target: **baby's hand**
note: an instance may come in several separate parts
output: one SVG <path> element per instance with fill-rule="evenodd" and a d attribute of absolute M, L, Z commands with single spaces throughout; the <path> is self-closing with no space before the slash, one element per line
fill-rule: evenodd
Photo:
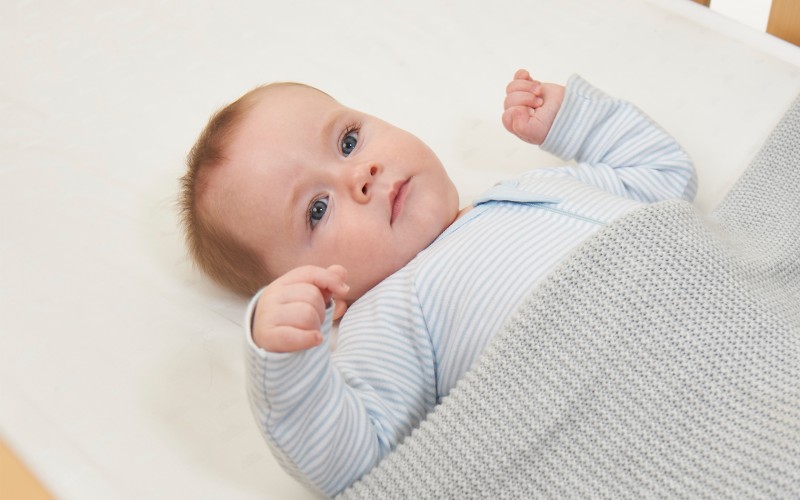
<path fill-rule="evenodd" d="M 253 341 L 261 348 L 270 352 L 289 352 L 307 349 L 319 345 L 322 341 L 321 326 L 324 320 L 326 306 L 333 297 L 344 297 L 349 288 L 344 282 L 346 271 L 342 266 L 335 265 L 327 268 L 312 266 L 297 267 L 278 278 L 265 288 L 258 300 L 253 320 Z"/>
<path fill-rule="evenodd" d="M 543 143 L 553 123 L 562 103 L 565 91 L 562 85 L 540 82 L 532 79 L 527 70 L 520 69 L 515 74 L 514 79 L 507 85 L 502 120 L 506 129 L 521 139 L 532 144 L 539 145 Z"/>

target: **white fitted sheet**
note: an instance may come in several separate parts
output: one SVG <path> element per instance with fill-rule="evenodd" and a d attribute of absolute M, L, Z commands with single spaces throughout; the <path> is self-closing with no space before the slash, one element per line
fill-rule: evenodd
<path fill-rule="evenodd" d="M 695 158 L 701 183 L 697 205 L 708 211 L 723 197 L 800 89 L 800 49 L 683 0 L 502 0 L 494 3 L 414 0 L 389 5 L 382 2 L 172 2 L 138 0 L 61 2 L 51 1 L 4 2 L 0 7 L 1 80 L 0 88 L 0 435 L 59 498 L 257 498 L 298 499 L 315 497 L 279 470 L 252 422 L 243 389 L 241 325 L 244 301 L 211 285 L 193 269 L 184 252 L 174 200 L 186 153 L 212 111 L 260 83 L 294 79 L 318 86 L 346 103 L 413 131 L 437 151 L 467 201 L 497 180 L 534 166 L 551 164 L 556 160 L 506 133 L 499 122 L 505 85 L 519 66 L 544 80 L 563 81 L 575 71 L 609 93 L 632 100 L 671 132 Z"/>

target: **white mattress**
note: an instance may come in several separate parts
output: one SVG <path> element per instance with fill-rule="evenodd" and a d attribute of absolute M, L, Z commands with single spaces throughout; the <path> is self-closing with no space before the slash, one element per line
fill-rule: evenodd
<path fill-rule="evenodd" d="M 495 3 L 411 0 L 389 6 L 381 2 L 187 2 L 181 6 L 153 0 L 4 2 L 0 8 L 1 77 L 0 86 L 0 435 L 59 498 L 264 498 L 287 499 L 314 498 L 278 468 L 252 422 L 244 393 L 241 354 L 243 301 L 211 285 L 193 269 L 184 253 L 174 202 L 186 152 L 211 112 L 261 82 L 295 80 L 317 85 L 342 101 L 415 132 L 437 151 L 462 192 L 464 204 L 498 179 L 557 160 L 507 134 L 499 123 L 505 85 L 517 67 L 528 68 L 541 79 L 563 81 L 575 71 L 608 92 L 638 104 L 680 140 L 696 161 L 700 182 L 699 207 L 708 211 L 725 194 L 800 89 L 800 49 L 681 0 L 502 0 Z"/>

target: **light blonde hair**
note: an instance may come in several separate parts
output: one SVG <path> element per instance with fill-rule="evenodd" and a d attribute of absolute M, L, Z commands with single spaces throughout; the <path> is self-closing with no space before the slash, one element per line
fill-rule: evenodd
<path fill-rule="evenodd" d="M 181 191 L 179 197 L 179 205 L 187 247 L 194 262 L 205 274 L 224 287 L 243 295 L 250 296 L 274 279 L 255 250 L 238 240 L 221 223 L 220 218 L 211 216 L 207 203 L 203 204 L 199 201 L 209 193 L 210 171 L 225 167 L 227 147 L 241 122 L 263 92 L 276 86 L 294 85 L 306 87 L 327 94 L 304 84 L 292 82 L 278 82 L 257 87 L 215 113 L 211 118 L 187 156 L 187 172 L 181 179 Z"/>

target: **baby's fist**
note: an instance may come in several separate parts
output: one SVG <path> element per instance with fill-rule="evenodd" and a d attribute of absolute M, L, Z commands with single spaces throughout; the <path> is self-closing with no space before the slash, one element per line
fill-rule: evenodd
<path fill-rule="evenodd" d="M 502 119 L 504 125 L 507 130 L 526 142 L 537 145 L 543 143 L 553 123 L 563 101 L 564 93 L 564 87 L 558 84 L 544 83 L 532 79 L 527 70 L 521 69 L 515 73 L 514 78 L 507 86 Z"/>
<path fill-rule="evenodd" d="M 317 346 L 322 342 L 321 326 L 324 321 L 326 308 L 332 297 L 344 297 L 350 288 L 344 283 L 347 271 L 341 266 L 336 265 L 326 268 L 311 266 L 306 266 L 295 268 L 278 278 L 265 288 L 258 300 L 253 318 L 252 336 L 257 346 L 269 352 L 289 352 L 302 350 Z"/>

